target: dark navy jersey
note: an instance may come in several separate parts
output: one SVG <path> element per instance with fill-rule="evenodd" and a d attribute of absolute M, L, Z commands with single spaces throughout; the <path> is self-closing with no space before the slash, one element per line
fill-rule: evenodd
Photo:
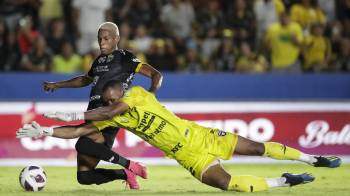
<path fill-rule="evenodd" d="M 138 70 L 140 65 L 140 61 L 130 52 L 126 50 L 118 49 L 120 50 L 115 50 L 112 54 L 106 55 L 101 55 L 95 59 L 88 73 L 89 77 L 93 78 L 92 86 L 91 90 L 90 95 L 88 110 L 103 106 L 102 93 L 103 86 L 110 80 L 118 80 L 122 82 L 125 89 L 127 89 L 131 83 L 133 79 L 134 75 Z"/>

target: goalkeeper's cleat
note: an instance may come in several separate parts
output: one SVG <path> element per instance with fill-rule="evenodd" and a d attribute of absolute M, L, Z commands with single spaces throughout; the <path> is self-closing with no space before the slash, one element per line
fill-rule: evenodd
<path fill-rule="evenodd" d="M 124 170 L 126 174 L 126 182 L 129 186 L 130 189 L 139 189 L 139 185 L 136 179 L 136 175 L 132 172 L 126 169 L 124 169 Z"/>
<path fill-rule="evenodd" d="M 136 175 L 141 177 L 145 179 L 147 179 L 147 168 L 139 163 L 138 162 L 130 161 L 130 163 L 128 169 L 129 170 L 135 174 Z"/>
<path fill-rule="evenodd" d="M 285 184 L 289 185 L 290 186 L 294 186 L 296 185 L 309 183 L 313 181 L 314 181 L 315 177 L 314 177 L 310 174 L 307 173 L 299 174 L 284 173 L 283 172 L 282 177 L 286 178 L 286 180 Z"/>
<path fill-rule="evenodd" d="M 339 157 L 333 156 L 326 157 L 324 156 L 315 156 L 315 157 L 317 161 L 314 164 L 313 162 L 314 167 L 322 167 L 335 168 L 340 166 L 341 164 L 341 159 Z"/>

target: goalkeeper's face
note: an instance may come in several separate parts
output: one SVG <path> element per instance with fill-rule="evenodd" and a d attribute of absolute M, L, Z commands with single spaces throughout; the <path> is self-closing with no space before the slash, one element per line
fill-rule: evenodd
<path fill-rule="evenodd" d="M 100 29 L 98 33 L 98 41 L 100 48 L 101 54 L 106 55 L 111 54 L 116 48 L 119 40 L 119 36 L 114 33 L 110 30 L 108 30 Z"/>
<path fill-rule="evenodd" d="M 104 102 L 110 105 L 119 101 L 122 97 L 124 93 L 121 87 L 119 86 L 115 86 L 113 87 L 109 87 L 105 90 L 103 94 L 103 98 Z"/>

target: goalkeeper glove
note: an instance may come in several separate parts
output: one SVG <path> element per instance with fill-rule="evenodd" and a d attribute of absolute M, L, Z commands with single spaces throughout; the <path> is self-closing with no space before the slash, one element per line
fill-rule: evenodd
<path fill-rule="evenodd" d="M 34 121 L 30 124 L 26 124 L 16 132 L 16 138 L 33 137 L 39 137 L 44 135 L 47 136 L 52 136 L 53 134 L 53 127 L 42 127 L 37 123 Z"/>

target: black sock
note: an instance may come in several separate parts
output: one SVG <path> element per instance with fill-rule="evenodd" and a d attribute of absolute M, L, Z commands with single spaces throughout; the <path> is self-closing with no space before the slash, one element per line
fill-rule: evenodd
<path fill-rule="evenodd" d="M 126 180 L 127 177 L 125 171 L 122 169 L 117 170 L 107 169 L 93 169 L 95 170 L 87 171 L 78 171 L 77 174 L 77 179 L 80 184 L 88 185 L 93 184 L 97 184 L 97 185 L 109 182 L 117 179 L 121 179 Z"/>
<path fill-rule="evenodd" d="M 101 160 L 107 161 L 113 163 L 118 164 L 124 167 L 124 168 L 128 168 L 130 163 L 131 162 L 127 159 L 119 155 L 113 151 L 103 144 L 94 142 L 94 141 L 89 138 L 85 137 L 80 137 L 75 146 L 76 150 L 80 153 L 87 155 L 92 156 Z"/>

